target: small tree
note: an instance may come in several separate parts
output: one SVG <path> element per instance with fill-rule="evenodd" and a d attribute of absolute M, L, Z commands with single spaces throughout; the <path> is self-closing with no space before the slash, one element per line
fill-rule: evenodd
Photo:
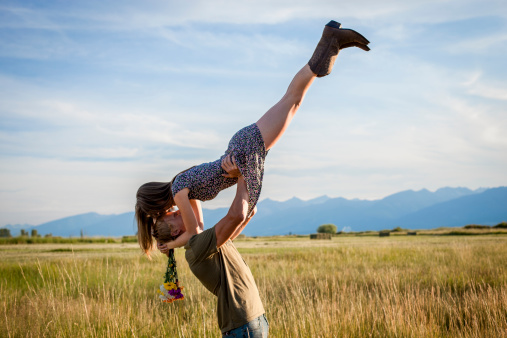
<path fill-rule="evenodd" d="M 36 229 L 32 229 L 31 232 L 31 237 L 35 238 L 38 237 L 38 231 Z"/>
<path fill-rule="evenodd" d="M 28 232 L 23 229 L 21 229 L 20 232 L 20 236 L 28 236 Z"/>
<path fill-rule="evenodd" d="M 0 237 L 8 237 L 10 238 L 11 236 L 10 229 L 5 228 L 1 228 L 0 231 Z"/>
<path fill-rule="evenodd" d="M 334 234 L 337 232 L 337 228 L 336 225 L 332 224 L 325 224 L 323 225 L 322 225 L 317 228 L 317 232 L 320 233 L 327 233 Z"/>
<path fill-rule="evenodd" d="M 502 222 L 494 226 L 494 228 L 507 228 L 507 222 Z"/>

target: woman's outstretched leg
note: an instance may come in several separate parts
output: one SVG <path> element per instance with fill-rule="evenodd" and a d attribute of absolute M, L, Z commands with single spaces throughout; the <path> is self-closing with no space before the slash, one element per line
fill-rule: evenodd
<path fill-rule="evenodd" d="M 301 104 L 305 95 L 316 76 L 311 70 L 307 63 L 294 77 L 282 99 L 266 112 L 256 123 L 262 135 L 266 149 L 267 150 L 273 147 L 276 142 L 281 138 Z"/>
<path fill-rule="evenodd" d="M 316 76 L 320 77 L 328 75 L 331 71 L 337 56 L 341 49 L 352 47 L 357 47 L 369 52 L 368 44 L 370 42 L 360 34 L 353 30 L 347 29 L 341 29 L 341 24 L 335 21 L 330 21 L 325 27 L 321 38 L 313 55 L 308 64 L 303 67 L 295 76 L 281 100 L 270 109 L 257 121 L 257 125 L 262 135 L 267 150 L 271 149 L 281 137 L 287 128 L 302 102 L 306 93 L 311 85 Z"/>

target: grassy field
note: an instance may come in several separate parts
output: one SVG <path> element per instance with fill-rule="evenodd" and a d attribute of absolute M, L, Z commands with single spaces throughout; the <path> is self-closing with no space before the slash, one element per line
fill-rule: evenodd
<path fill-rule="evenodd" d="M 460 336 L 469 337 L 507 337 L 507 236 L 483 236 L 439 236 L 335 237 L 331 240 L 312 241 L 302 238 L 247 239 L 235 242 L 255 276 L 267 312 L 271 337 L 361 337 L 365 336 L 436 337 Z M 62 244 L 0 245 L 0 337 L 35 336 L 95 336 L 220 337 L 215 314 L 216 300 L 190 273 L 181 249 L 177 251 L 180 279 L 185 287 L 185 301 L 169 304 L 160 303 L 155 292 L 163 277 L 166 261 L 164 256 L 156 254 L 151 262 L 142 256 L 135 243 L 83 244 Z"/>

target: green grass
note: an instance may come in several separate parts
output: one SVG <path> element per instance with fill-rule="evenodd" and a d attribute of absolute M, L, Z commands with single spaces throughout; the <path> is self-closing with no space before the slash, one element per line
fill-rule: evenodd
<path fill-rule="evenodd" d="M 337 236 L 331 240 L 313 241 L 303 238 L 247 239 L 235 242 L 250 267 L 257 282 L 270 324 L 270 336 L 275 337 L 348 337 L 369 336 L 435 337 L 464 336 L 506 337 L 507 328 L 507 236 L 427 236 L 355 237 Z M 166 258 L 158 254 L 150 261 L 143 257 L 135 243 L 97 244 L 79 244 L 49 244 L 5 245 L 0 248 L 0 336 L 89 336 L 220 337 L 215 313 L 216 300 L 191 274 L 184 259 L 184 249 L 176 250 L 180 279 L 184 287 L 185 301 L 169 304 L 160 303 L 154 291 L 163 280 Z"/>

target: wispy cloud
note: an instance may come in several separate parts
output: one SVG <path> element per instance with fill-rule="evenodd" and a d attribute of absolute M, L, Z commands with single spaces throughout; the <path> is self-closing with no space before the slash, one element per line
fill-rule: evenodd
<path fill-rule="evenodd" d="M 192 2 L 160 1 L 150 1 L 146 6 L 140 6 L 134 1 L 124 1 L 113 3 L 106 3 L 99 1 L 90 1 L 83 3 L 52 3 L 24 5 L 4 5 L 0 7 L 6 18 L 0 26 L 12 28 L 26 27 L 42 29 L 83 29 L 94 30 L 98 29 L 133 30 L 160 27 L 171 27 L 207 23 L 236 24 L 240 25 L 251 24 L 273 25 L 296 20 L 308 20 L 322 18 L 349 18 L 369 21 L 395 18 L 397 22 L 433 23 L 467 19 L 473 17 L 492 15 L 496 16 L 507 17 L 504 10 L 507 6 L 503 0 L 482 1 L 479 6 L 477 0 L 452 0 L 443 2 L 439 0 L 425 0 L 409 1 L 395 0 L 379 2 L 372 0 L 361 0 L 347 3 L 325 0 L 310 2 L 302 0 L 290 1 L 271 1 L 265 0 L 243 3 L 231 0 L 218 3 L 201 0 Z"/>
<path fill-rule="evenodd" d="M 456 42 L 451 42 L 447 48 L 450 53 L 465 53 L 478 54 L 499 53 L 504 53 L 507 49 L 507 33 L 503 30 L 498 32 L 490 34 L 486 36 L 482 36 L 470 38 L 465 38 L 460 41 Z"/>
<path fill-rule="evenodd" d="M 469 86 L 468 93 L 486 98 L 501 100 L 507 100 L 507 87 L 504 82 L 495 85 L 491 84 L 477 83 L 473 83 L 475 84 Z"/>
<path fill-rule="evenodd" d="M 199 2 L 151 1 L 142 5 L 135 1 L 105 2 L 92 0 L 87 2 L 3 3 L 0 8 L 0 175 L 1 223 L 36 223 L 87 211 L 110 213 L 131 210 L 138 185 L 150 180 L 169 181 L 175 173 L 190 166 L 219 158 L 234 131 L 254 121 L 282 96 L 293 75 L 309 58 L 326 22 L 333 18 L 364 33 L 372 42 L 372 51 L 343 50 L 332 75 L 316 81 L 286 134 L 268 156 L 262 198 L 286 199 L 295 195 L 306 199 L 323 195 L 368 198 L 377 198 L 405 189 L 437 188 L 447 185 L 475 187 L 504 185 L 507 149 L 505 107 L 507 95 L 503 62 L 506 47 L 507 5 L 504 1 L 449 0 L 385 1 L 362 0 L 354 2 L 309 1 Z M 232 190 L 205 205 L 214 207 L 230 205 Z"/>

